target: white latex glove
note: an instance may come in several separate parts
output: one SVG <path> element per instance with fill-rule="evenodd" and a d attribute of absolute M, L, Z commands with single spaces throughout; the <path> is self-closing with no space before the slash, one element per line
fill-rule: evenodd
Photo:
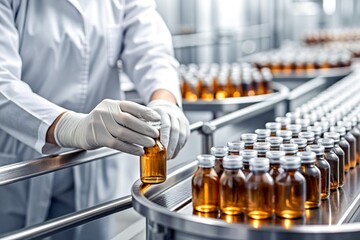
<path fill-rule="evenodd" d="M 167 150 L 167 159 L 175 158 L 180 150 L 185 144 L 190 134 L 189 123 L 183 112 L 179 107 L 172 103 L 168 101 L 162 100 L 152 100 L 147 106 L 160 114 L 161 118 L 160 140 L 165 146 Z"/>
<path fill-rule="evenodd" d="M 105 99 L 99 104 L 88 114 L 77 113 L 69 111 L 62 116 L 55 127 L 54 133 L 57 144 L 62 147 L 68 147 L 85 149 L 87 150 L 102 147 L 109 147 L 124 152 L 140 156 L 144 154 L 143 147 L 150 147 L 155 145 L 154 138 L 157 138 L 159 134 L 155 128 L 148 125 L 145 121 L 159 121 L 160 117 L 158 113 L 147 107 L 128 101 L 122 101 Z M 139 118 L 145 119 L 140 120 Z"/>

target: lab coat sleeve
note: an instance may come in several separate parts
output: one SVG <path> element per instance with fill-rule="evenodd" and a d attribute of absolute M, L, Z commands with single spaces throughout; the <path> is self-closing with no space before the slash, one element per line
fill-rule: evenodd
<path fill-rule="evenodd" d="M 125 72 L 134 83 L 138 92 L 146 103 L 148 103 L 153 92 L 158 89 L 164 89 L 170 91 L 175 97 L 179 106 L 181 106 L 180 84 L 177 71 L 178 63 L 173 56 L 173 50 L 171 34 L 164 22 L 156 11 L 154 2 L 141 0 L 126 0 L 124 22 L 123 43 L 121 57 Z"/>
<path fill-rule="evenodd" d="M 15 8 L 12 4 L 12 1 L 2 0 L 0 3 L 0 91 L 0 129 L 22 142 L 41 153 L 51 153 L 60 149 L 54 145 L 45 143 L 47 130 L 59 114 L 66 110 L 54 104 L 34 93 L 27 83 L 21 80 L 22 63 L 19 51 L 19 34 L 15 25 Z M 44 79 L 37 79 L 40 81 L 44 81 Z"/>

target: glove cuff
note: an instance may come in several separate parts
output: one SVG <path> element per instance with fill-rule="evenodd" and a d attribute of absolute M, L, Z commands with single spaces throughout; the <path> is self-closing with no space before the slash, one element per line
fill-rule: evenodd
<path fill-rule="evenodd" d="M 79 148 L 81 144 L 77 142 L 76 134 L 74 134 L 80 122 L 86 115 L 86 114 L 77 113 L 75 112 L 69 111 L 65 113 L 64 113 L 57 123 L 54 129 L 54 137 L 56 142 L 58 146 L 63 147 Z"/>

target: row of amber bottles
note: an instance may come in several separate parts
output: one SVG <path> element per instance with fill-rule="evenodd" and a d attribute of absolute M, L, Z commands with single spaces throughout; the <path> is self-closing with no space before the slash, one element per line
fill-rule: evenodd
<path fill-rule="evenodd" d="M 217 64 L 197 66 L 193 64 L 188 66 L 182 66 L 180 73 L 182 81 L 181 90 L 183 99 L 190 101 L 195 101 L 199 99 L 209 101 L 216 99 L 222 99 L 236 97 L 261 95 L 271 93 L 272 89 L 271 85 L 272 79 L 272 75 L 269 69 L 266 68 L 259 70 L 251 65 L 245 63 L 241 64 L 235 63 L 231 65 L 227 64 L 217 65 Z"/>
<path fill-rule="evenodd" d="M 274 50 L 267 52 L 262 52 L 255 55 L 251 61 L 260 69 L 265 67 L 270 68 L 273 75 L 300 74 L 312 73 L 316 70 L 327 70 L 332 68 L 349 67 L 352 61 L 352 55 L 350 51 L 345 49 L 332 48 L 328 49 L 315 47 L 302 47 L 300 48 L 286 48 L 278 50 Z"/>
<path fill-rule="evenodd" d="M 344 134 L 345 128 L 341 127 L 332 128 L 333 132 L 327 132 L 317 131 L 316 134 L 312 132 L 301 132 L 301 130 L 308 129 L 312 129 L 319 130 L 314 126 L 309 126 L 297 124 L 291 124 L 291 119 L 277 118 L 277 122 L 267 123 L 265 129 L 259 129 L 255 130 L 256 134 L 248 133 L 241 135 L 241 141 L 228 142 L 228 147 L 215 147 L 211 149 L 212 154 L 216 157 L 215 166 L 215 171 L 220 178 L 224 170 L 222 163 L 222 159 L 228 154 L 234 156 L 241 155 L 242 159 L 242 173 L 246 177 L 251 173 L 250 168 L 250 161 L 255 158 L 264 159 L 265 155 L 270 161 L 270 169 L 269 173 L 275 183 L 277 177 L 285 170 L 280 167 L 279 161 L 282 156 L 294 157 L 297 153 L 301 160 L 302 166 L 300 171 L 305 178 L 308 186 L 306 189 L 304 208 L 311 208 L 320 206 L 320 199 L 324 200 L 328 198 L 331 190 L 335 190 L 344 185 L 345 154 L 339 144 L 340 140 L 340 134 L 333 131 L 340 131 Z M 280 130 L 283 129 L 296 129 L 295 134 L 289 130 Z M 291 216 L 278 214 L 279 216 L 291 218 Z M 294 121 L 297 122 L 307 123 L 307 121 Z M 304 152 L 306 147 L 309 152 Z M 282 126 L 285 122 L 288 125 Z M 229 211 L 224 211 L 224 213 L 229 213 Z M 257 218 L 262 218 L 261 214 Z M 317 138 L 323 136 L 326 138 Z M 273 130 L 276 130 L 274 135 Z M 249 214 L 250 217 L 254 214 Z"/>
<path fill-rule="evenodd" d="M 342 41 L 340 42 L 349 41 L 359 41 L 360 39 L 360 30 L 358 29 L 325 29 L 323 30 L 318 30 L 315 32 L 308 33 L 305 37 L 305 42 L 308 44 L 322 44 L 330 42 L 337 42 Z"/>
<path fill-rule="evenodd" d="M 243 165 L 241 156 L 224 156 L 223 163 L 224 170 L 220 178 L 213 167 L 215 164 L 215 157 L 211 155 L 198 155 L 199 167 L 193 177 L 192 182 L 193 206 L 196 211 L 205 212 L 211 212 L 220 210 L 223 214 L 234 215 L 245 213 L 250 217 L 256 219 L 265 219 L 271 217 L 275 211 L 276 216 L 287 218 L 294 218 L 303 217 L 304 213 L 306 196 L 306 183 L 305 179 L 299 171 L 300 165 L 300 158 L 295 156 L 281 157 L 280 164 L 282 171 L 275 180 L 268 172 L 269 168 L 269 158 L 252 158 L 250 161 L 250 172 L 246 177 L 242 170 Z"/>

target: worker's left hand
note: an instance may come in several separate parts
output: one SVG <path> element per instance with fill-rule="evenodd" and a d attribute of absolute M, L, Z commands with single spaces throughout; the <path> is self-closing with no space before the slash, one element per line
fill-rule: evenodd
<path fill-rule="evenodd" d="M 160 140 L 165 146 L 167 150 L 167 159 L 171 159 L 175 158 L 180 150 L 185 144 L 190 134 L 189 123 L 182 110 L 177 106 L 175 104 L 165 100 L 152 100 L 147 106 L 158 112 L 161 117 L 161 121 Z"/>

